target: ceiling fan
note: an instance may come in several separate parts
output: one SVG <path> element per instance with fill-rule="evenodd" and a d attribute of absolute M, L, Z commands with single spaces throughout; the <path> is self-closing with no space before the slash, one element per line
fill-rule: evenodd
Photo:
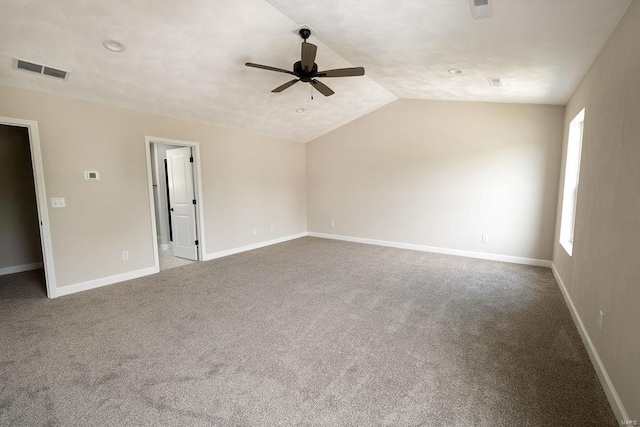
<path fill-rule="evenodd" d="M 325 96 L 331 96 L 336 92 L 315 78 L 360 76 L 364 75 L 365 71 L 363 67 L 344 68 L 322 71 L 318 71 L 318 67 L 315 62 L 317 46 L 306 41 L 312 33 L 308 28 L 301 28 L 299 33 L 303 40 L 301 51 L 301 60 L 293 63 L 293 71 L 247 62 L 245 66 L 289 74 L 296 76 L 296 78 L 272 90 L 273 93 L 279 93 L 292 86 L 300 81 L 311 84 L 317 90 Z"/>

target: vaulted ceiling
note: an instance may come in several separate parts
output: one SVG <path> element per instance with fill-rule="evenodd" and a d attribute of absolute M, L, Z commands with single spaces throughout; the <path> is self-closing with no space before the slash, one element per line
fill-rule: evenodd
<path fill-rule="evenodd" d="M 493 18 L 473 20 L 469 0 L 215 0 L 113 0 L 108 2 L 92 0 L 6 0 L 0 14 L 0 85 L 110 105 L 306 142 L 399 98 L 531 103 L 565 104 L 632 0 L 492 0 Z M 301 39 L 292 31 L 305 23 L 318 32 L 309 41 L 319 46 L 316 62 L 321 70 L 362 65 L 367 70 L 364 77 L 323 79 L 337 93 L 326 99 L 306 84 L 298 84 L 277 95 L 269 92 L 292 76 L 244 67 L 247 61 L 288 69 L 299 59 Z M 12 69 L 14 57 L 69 71 L 69 79 L 64 81 Z M 109 52 L 101 45 L 105 39 L 117 39 L 127 47 L 124 53 Z M 486 78 L 502 78 L 504 87 L 490 88 Z M 463 71 L 458 75 L 448 73 L 449 68 Z"/>

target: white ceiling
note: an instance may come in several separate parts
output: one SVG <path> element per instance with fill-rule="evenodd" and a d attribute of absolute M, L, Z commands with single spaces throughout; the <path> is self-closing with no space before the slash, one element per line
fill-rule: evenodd
<path fill-rule="evenodd" d="M 564 104 L 632 0 L 493 0 L 494 18 L 472 21 L 468 0 L 269 0 L 125 0 L 2 0 L 0 19 L 0 85 L 90 101 L 306 142 L 399 98 Z M 304 22 L 319 32 L 309 40 L 318 46 L 317 62 L 320 69 L 365 66 L 367 76 L 322 80 L 337 92 L 328 99 L 316 92 L 312 102 L 310 85 L 300 83 L 280 94 L 271 94 L 270 90 L 291 79 L 287 75 L 244 67 L 247 61 L 288 69 L 299 59 L 300 38 L 290 32 Z M 12 69 L 13 56 L 70 71 L 68 82 Z M 127 50 L 119 55 L 101 47 L 104 39 L 115 39 L 125 43 Z M 504 88 L 489 88 L 487 77 L 503 77 Z M 449 67 L 464 70 L 459 76 L 446 73 Z M 296 114 L 297 108 L 306 108 L 306 113 Z"/>

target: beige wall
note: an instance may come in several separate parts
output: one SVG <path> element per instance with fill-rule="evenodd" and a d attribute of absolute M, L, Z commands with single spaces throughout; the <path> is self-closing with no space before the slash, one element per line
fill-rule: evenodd
<path fill-rule="evenodd" d="M 640 301 L 640 47 L 640 1 L 634 1 L 568 104 L 565 125 L 564 151 L 566 146 L 569 123 L 582 108 L 586 108 L 573 252 L 571 258 L 558 243 L 559 228 L 556 232 L 554 256 L 553 261 L 631 419 L 640 419 Z M 598 328 L 598 310 L 605 313 L 603 333 Z M 560 222 L 560 209 L 558 209 L 558 226 Z"/>
<path fill-rule="evenodd" d="M 0 269 L 42 262 L 42 258 L 35 193 L 28 134 L 25 128 L 0 125 Z"/>
<path fill-rule="evenodd" d="M 399 100 L 309 143 L 307 149 L 308 231 L 546 260 L 552 257 L 564 107 L 552 106 L 409 100 Z M 489 235 L 489 243 L 482 243 L 481 235 Z M 330 228 L 330 221 L 335 221 L 335 228 Z"/>
<path fill-rule="evenodd" d="M 59 287 L 147 268 L 153 266 L 153 246 L 145 151 L 145 135 L 200 142 L 201 155 L 207 253 L 230 249 L 306 231 L 305 168 L 305 148 L 303 144 L 94 104 L 70 100 L 13 89 L 0 87 L 0 116 L 37 120 L 39 124 L 47 197 L 66 197 L 67 208 L 49 209 L 57 283 Z M 100 181 L 84 181 L 83 170 L 99 170 Z M 130 260 L 122 261 L 121 255 L 122 250 L 129 250 Z M 258 236 L 252 236 L 252 228 L 258 228 Z M 274 233 L 268 230 L 272 224 L 276 227 Z"/>

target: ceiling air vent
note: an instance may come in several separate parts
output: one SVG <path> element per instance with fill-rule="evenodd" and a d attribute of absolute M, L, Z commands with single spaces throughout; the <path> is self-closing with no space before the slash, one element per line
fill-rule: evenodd
<path fill-rule="evenodd" d="M 501 78 L 490 78 L 486 79 L 488 80 L 490 86 L 495 88 L 502 87 L 503 87 L 503 82 Z"/>
<path fill-rule="evenodd" d="M 480 19 L 489 18 L 493 17 L 493 13 L 492 6 L 489 0 L 469 0 L 471 8 L 472 15 L 474 19 Z"/>
<path fill-rule="evenodd" d="M 44 65 L 34 63 L 14 58 L 13 65 L 15 69 L 27 71 L 56 78 L 66 80 L 69 73 L 66 71 L 49 67 Z"/>

